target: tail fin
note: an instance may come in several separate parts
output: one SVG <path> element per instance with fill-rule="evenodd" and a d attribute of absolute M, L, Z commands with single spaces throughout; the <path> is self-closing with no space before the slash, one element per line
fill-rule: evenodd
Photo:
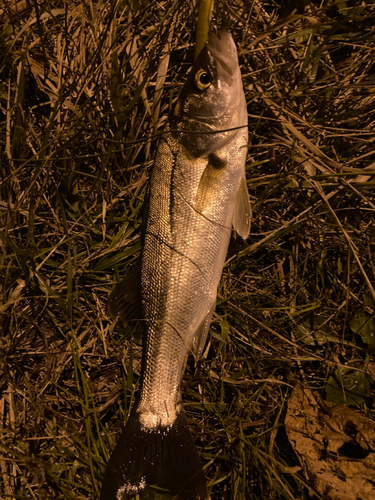
<path fill-rule="evenodd" d="M 188 428 L 185 414 L 181 412 L 172 426 L 149 430 L 142 428 L 136 412 L 133 412 L 110 458 L 104 477 L 100 500 L 126 500 L 141 492 L 147 486 L 158 486 L 177 496 L 177 500 L 204 500 L 207 496 L 205 479 L 197 450 Z"/>

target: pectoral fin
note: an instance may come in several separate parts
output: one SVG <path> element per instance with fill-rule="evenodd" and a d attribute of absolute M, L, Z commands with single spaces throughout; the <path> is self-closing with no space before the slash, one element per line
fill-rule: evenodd
<path fill-rule="evenodd" d="M 251 207 L 245 176 L 241 180 L 239 188 L 237 193 L 236 202 L 233 220 L 233 229 L 245 240 L 248 236 L 250 231 L 251 219 Z"/>
<path fill-rule="evenodd" d="M 110 316 L 114 318 L 118 318 L 122 325 L 126 326 L 129 321 L 133 319 L 140 319 L 142 314 L 141 309 L 141 259 L 139 258 L 128 274 L 115 288 L 110 295 L 107 306 L 107 310 Z"/>
<path fill-rule="evenodd" d="M 220 187 L 221 178 L 224 172 L 224 168 L 227 164 L 225 160 L 222 159 L 214 153 L 211 153 L 208 158 L 209 161 L 202 175 L 198 188 L 196 197 L 195 208 L 198 213 L 204 213 L 212 203 L 216 201 L 217 197 L 217 193 Z"/>

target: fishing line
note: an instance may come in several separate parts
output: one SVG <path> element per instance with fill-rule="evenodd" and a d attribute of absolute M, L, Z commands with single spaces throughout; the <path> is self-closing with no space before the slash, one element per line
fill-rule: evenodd
<path fill-rule="evenodd" d="M 219 228 L 228 229 L 230 232 L 232 229 L 232 227 L 229 227 L 222 224 L 218 222 L 211 219 L 205 215 L 201 212 L 198 211 L 182 194 L 178 191 L 177 190 L 178 193 L 188 206 L 196 213 L 201 216 L 209 222 L 210 222 L 215 225 L 221 227 Z"/>
<path fill-rule="evenodd" d="M 200 268 L 197 263 L 194 262 L 191 258 L 184 254 L 162 239 L 162 238 L 147 230 L 146 231 L 146 235 L 148 234 L 154 237 L 158 242 L 163 244 L 175 252 L 179 255 L 187 259 L 190 263 L 194 265 L 202 275 L 204 278 L 204 274 L 203 272 Z M 207 282 L 207 278 L 205 278 L 206 280 Z"/>

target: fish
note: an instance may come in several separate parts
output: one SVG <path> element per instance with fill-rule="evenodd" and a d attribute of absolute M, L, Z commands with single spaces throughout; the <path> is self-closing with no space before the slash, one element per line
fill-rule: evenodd
<path fill-rule="evenodd" d="M 233 230 L 246 240 L 250 230 L 251 210 L 245 175 L 248 137 L 247 109 L 236 47 L 229 31 L 219 31 L 217 35 L 210 31 L 205 47 L 199 55 L 176 102 L 158 146 L 151 175 L 147 219 L 140 262 L 114 290 L 109 298 L 109 311 L 125 323 L 139 313 L 136 304 L 140 301 L 144 331 L 141 382 L 136 401 L 106 468 L 100 500 L 125 500 L 141 492 L 148 486 L 155 486 L 167 491 L 181 500 L 202 500 L 207 498 L 207 487 L 198 452 L 189 430 L 181 398 L 180 385 L 188 354 L 193 351 L 199 357 L 205 343 L 216 302 L 218 288 L 231 236 Z"/>

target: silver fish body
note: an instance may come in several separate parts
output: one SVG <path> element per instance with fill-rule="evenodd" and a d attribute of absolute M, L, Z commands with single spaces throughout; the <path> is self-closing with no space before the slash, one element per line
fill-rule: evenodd
<path fill-rule="evenodd" d="M 204 344 L 215 305 L 218 287 L 232 230 L 236 230 L 244 239 L 248 236 L 250 224 L 250 207 L 245 178 L 245 166 L 248 138 L 246 105 L 236 49 L 231 34 L 222 31 L 218 36 L 211 33 L 205 48 L 198 58 L 177 102 L 167 130 L 160 141 L 151 178 L 148 216 L 141 263 L 141 291 L 145 336 L 141 387 L 136 406 L 108 465 L 103 485 L 102 499 L 110 500 L 127 498 L 148 484 L 155 484 L 178 494 L 181 499 L 205 498 L 206 494 L 204 478 L 196 449 L 188 430 L 181 403 L 180 383 L 187 356 L 193 345 L 197 353 Z M 130 458 L 127 450 L 136 448 L 143 457 Z M 111 461 L 114 472 L 110 473 Z"/>

